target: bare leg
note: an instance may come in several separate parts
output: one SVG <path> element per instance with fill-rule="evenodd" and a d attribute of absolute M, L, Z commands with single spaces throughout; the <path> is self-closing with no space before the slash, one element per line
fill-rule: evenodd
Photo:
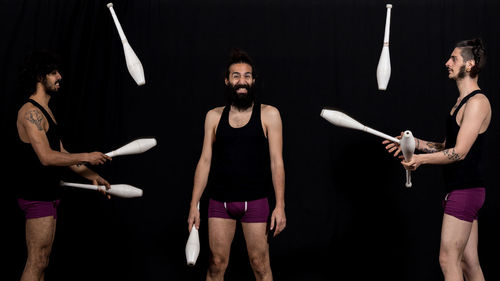
<path fill-rule="evenodd" d="M 209 242 L 211 253 L 206 280 L 209 281 L 220 281 L 224 280 L 224 274 L 228 264 L 231 244 L 234 237 L 236 225 L 236 221 L 232 219 L 214 218 L 208 218 Z"/>
<path fill-rule="evenodd" d="M 269 245 L 267 241 L 267 223 L 242 223 L 242 226 L 247 246 L 247 250 L 249 255 L 250 263 L 257 281 L 272 281 L 273 279 L 270 264 L 269 249 Z"/>
<path fill-rule="evenodd" d="M 44 272 L 49 262 L 49 258 L 54 240 L 56 225 L 56 219 L 52 216 L 45 217 L 26 220 L 26 239 L 28 255 L 27 261 L 20 281 L 44 281 Z"/>
<path fill-rule="evenodd" d="M 461 264 L 465 248 L 471 232 L 472 227 L 472 223 L 458 219 L 450 215 L 444 214 L 443 218 L 441 238 L 440 254 L 439 259 L 442 271 L 445 277 L 445 281 L 463 281 L 463 273 Z"/>
<path fill-rule="evenodd" d="M 462 259 L 462 267 L 465 278 L 468 281 L 483 281 L 485 280 L 480 266 L 477 248 L 478 242 L 478 221 L 474 219 L 472 226 L 471 232 L 467 243 L 465 247 L 464 253 Z"/>

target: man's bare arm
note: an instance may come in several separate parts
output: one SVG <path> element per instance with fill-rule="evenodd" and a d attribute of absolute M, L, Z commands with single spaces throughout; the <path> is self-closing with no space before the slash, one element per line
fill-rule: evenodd
<path fill-rule="evenodd" d="M 202 152 L 196 168 L 195 173 L 189 214 L 188 219 L 188 229 L 190 230 L 193 224 L 197 225 L 199 228 L 200 219 L 197 205 L 201 198 L 207 183 L 210 170 L 212 155 L 212 146 L 215 139 L 215 128 L 221 116 L 221 108 L 216 108 L 208 112 L 205 119 L 204 132 L 204 136 Z"/>
<path fill-rule="evenodd" d="M 44 116 L 39 109 L 30 109 L 18 116 L 18 121 L 26 134 L 30 144 L 31 144 L 40 161 L 45 166 L 69 166 L 84 162 L 88 162 L 92 164 L 102 164 L 107 160 L 106 156 L 99 152 L 87 153 L 79 153 L 71 154 L 51 149 L 44 127 L 44 122 L 47 122 Z"/>
<path fill-rule="evenodd" d="M 426 153 L 432 153 L 444 150 L 445 145 L 447 141 L 441 142 L 443 143 L 426 141 L 416 138 L 415 139 L 415 149 Z"/>
<path fill-rule="evenodd" d="M 271 163 L 272 179 L 275 193 L 276 205 L 271 216 L 270 229 L 274 231 L 273 237 L 278 235 L 286 226 L 285 203 L 285 174 L 282 153 L 283 142 L 282 133 L 282 124 L 280 115 L 278 110 L 271 106 L 264 106 L 265 110 L 263 110 L 263 120 L 267 129 L 267 133 Z"/>
<path fill-rule="evenodd" d="M 458 134 L 456 144 L 454 147 L 428 154 L 419 154 L 415 160 L 417 167 L 421 164 L 448 164 L 465 159 L 472 146 L 476 140 L 481 130 L 484 121 L 491 110 L 487 99 L 478 97 L 478 98 L 473 97 L 469 100 L 465 109 L 461 125 Z"/>
<path fill-rule="evenodd" d="M 279 112 L 276 108 L 267 105 L 265 116 L 265 120 L 267 127 L 267 135 L 268 137 L 271 165 L 272 178 L 275 191 L 276 201 L 277 207 L 283 207 L 284 209 L 285 203 L 284 197 L 285 183 L 285 177 L 284 164 L 282 154 L 283 141 L 282 132 L 282 125 L 281 118 Z"/>

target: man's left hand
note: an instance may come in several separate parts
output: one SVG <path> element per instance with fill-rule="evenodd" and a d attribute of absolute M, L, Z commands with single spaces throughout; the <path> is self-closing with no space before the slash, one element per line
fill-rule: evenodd
<path fill-rule="evenodd" d="M 92 180 L 92 184 L 95 185 L 103 185 L 107 188 L 105 189 L 107 190 L 111 188 L 109 183 L 104 179 L 102 177 L 98 176 L 97 178 Z M 99 193 L 100 192 L 104 195 L 109 199 L 111 198 L 110 194 L 106 193 L 106 191 L 105 190 L 101 189 L 99 189 Z"/>
<path fill-rule="evenodd" d="M 272 230 L 275 228 L 273 237 L 277 237 L 276 236 L 283 231 L 286 226 L 286 219 L 285 212 L 283 207 L 276 207 L 272 213 L 271 221 L 270 226 L 270 230 Z"/>

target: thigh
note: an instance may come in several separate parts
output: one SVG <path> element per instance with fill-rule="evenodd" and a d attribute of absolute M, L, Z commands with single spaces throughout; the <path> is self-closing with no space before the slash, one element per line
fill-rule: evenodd
<path fill-rule="evenodd" d="M 34 252 L 45 250 L 50 250 L 52 246 L 54 240 L 56 227 L 56 219 L 52 216 L 46 216 L 48 217 L 43 217 L 31 219 L 26 219 L 26 240 L 28 252 Z"/>
<path fill-rule="evenodd" d="M 267 238 L 268 232 L 268 228 L 267 230 L 268 224 L 266 223 L 242 223 L 242 227 L 247 246 L 248 253 L 250 257 L 268 256 L 269 252 L 269 247 Z"/>
<path fill-rule="evenodd" d="M 464 252 L 463 259 L 467 264 L 472 264 L 477 262 L 477 264 L 479 259 L 478 256 L 477 248 L 478 242 L 478 221 L 474 220 L 472 224 L 472 226 L 468 241 L 467 241 Z"/>
<path fill-rule="evenodd" d="M 448 253 L 453 253 L 459 256 L 463 253 L 471 232 L 472 227 L 472 223 L 467 221 L 461 220 L 453 216 L 446 214 L 444 214 L 443 218 L 441 238 L 441 251 Z"/>
<path fill-rule="evenodd" d="M 232 219 L 217 218 L 213 217 L 208 219 L 209 244 L 212 254 L 216 256 L 228 257 L 229 255 L 231 244 L 234 237 L 236 225 L 236 221 Z"/>

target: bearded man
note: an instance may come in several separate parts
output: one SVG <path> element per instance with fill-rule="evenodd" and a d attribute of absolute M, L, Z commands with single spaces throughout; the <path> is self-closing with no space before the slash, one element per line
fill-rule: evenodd
<path fill-rule="evenodd" d="M 284 195 L 285 176 L 282 154 L 282 125 L 279 111 L 273 106 L 258 103 L 255 98 L 255 68 L 252 59 L 243 51 L 233 50 L 227 65 L 225 78 L 226 90 L 226 106 L 214 108 L 207 113 L 205 123 L 205 132 L 202 153 L 196 168 L 188 222 L 189 230 L 194 224 L 197 229 L 200 224 L 200 213 L 197 206 L 206 186 L 209 194 L 208 217 L 209 243 L 211 254 L 206 280 L 223 280 L 228 263 L 231 245 L 234 236 L 237 221 L 241 221 L 250 261 L 256 280 L 272 280 L 269 253 L 268 234 L 271 230 L 274 236 L 278 235 L 286 226 Z M 270 209 L 268 199 L 272 194 L 273 186 L 276 205 L 270 216 Z"/>

